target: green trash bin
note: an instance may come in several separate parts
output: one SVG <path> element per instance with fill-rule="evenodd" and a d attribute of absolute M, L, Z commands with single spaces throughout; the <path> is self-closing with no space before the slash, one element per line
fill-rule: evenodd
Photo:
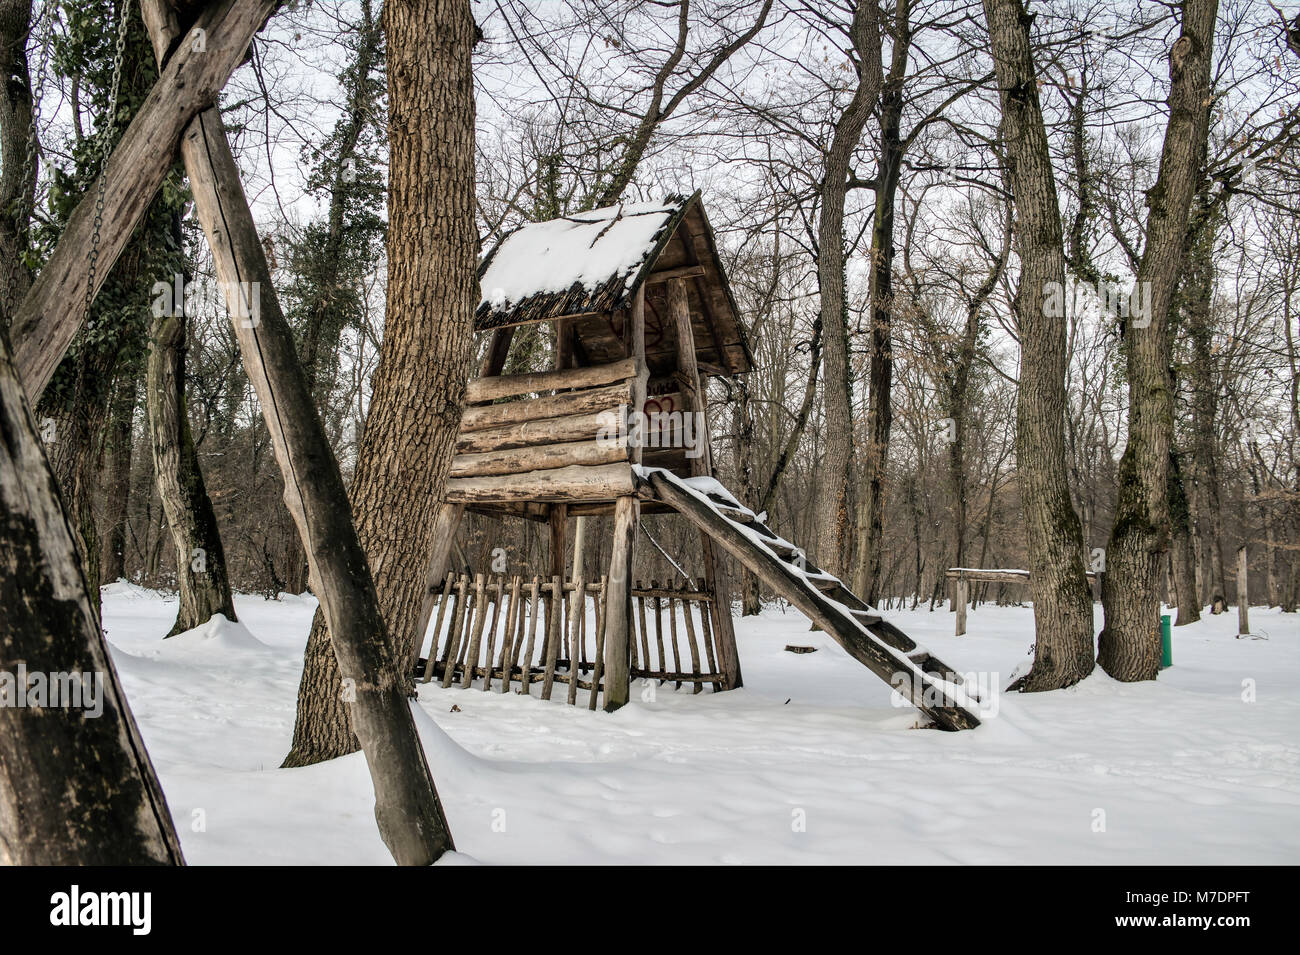
<path fill-rule="evenodd" d="M 1162 669 L 1172 666 L 1172 641 L 1171 636 L 1172 626 L 1171 617 L 1166 614 L 1161 614 L 1161 627 L 1162 657 L 1160 667 Z"/>

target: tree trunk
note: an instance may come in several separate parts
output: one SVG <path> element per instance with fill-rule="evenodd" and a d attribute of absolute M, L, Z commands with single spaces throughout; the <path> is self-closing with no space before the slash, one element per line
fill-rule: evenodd
<path fill-rule="evenodd" d="M 900 0 L 896 7 L 890 70 L 881 88 L 880 132 L 871 251 L 870 295 L 871 313 L 867 435 L 864 459 L 865 493 L 861 499 L 857 524 L 858 551 L 854 573 L 854 591 L 869 604 L 874 605 L 878 599 L 881 568 L 886 469 L 892 422 L 892 330 L 895 307 L 892 270 L 895 257 L 895 207 L 905 148 L 901 136 L 901 119 L 905 102 L 903 93 L 911 41 L 909 0 Z"/>
<path fill-rule="evenodd" d="M 0 863 L 15 865 L 85 865 L 184 864 L 170 814 L 102 636 L 97 610 L 80 568 L 69 527 L 10 356 L 6 333 L 0 331 L 0 556 L 0 673 L 27 675 L 10 691 L 28 701 L 31 675 L 39 673 L 69 689 L 82 690 L 80 710 L 68 705 L 0 705 Z"/>
<path fill-rule="evenodd" d="M 818 229 L 817 272 L 820 300 L 820 316 L 824 339 L 824 380 L 825 451 L 814 511 L 817 522 L 817 560 L 826 571 L 842 577 L 847 571 L 848 528 L 851 520 L 850 483 L 854 441 L 851 395 L 843 223 L 851 159 L 881 88 L 881 43 L 878 4 L 873 0 L 857 0 L 849 33 L 857 60 L 858 81 L 854 94 L 837 121 L 825 164 Z"/>
<path fill-rule="evenodd" d="M 199 465 L 185 404 L 186 316 L 179 306 L 172 315 L 157 315 L 152 332 L 153 345 L 148 355 L 146 395 L 155 481 L 175 549 L 179 603 L 177 617 L 167 637 L 201 626 L 218 612 L 233 622 L 236 618 L 223 547 L 214 512 Z M 180 220 L 174 220 L 174 232 L 179 236 Z"/>
<path fill-rule="evenodd" d="M 134 440 L 133 422 L 138 394 L 138 375 L 134 373 L 120 376 L 115 389 L 107 435 L 109 463 L 105 471 L 107 478 L 104 507 L 104 533 L 101 561 L 101 579 L 109 583 L 125 577 L 125 555 L 128 507 L 131 487 L 130 480 Z"/>
<path fill-rule="evenodd" d="M 741 501 L 753 505 L 757 505 L 758 499 L 753 458 L 756 447 L 753 414 L 746 381 L 742 378 L 736 382 L 737 398 L 733 405 L 733 455 L 736 461 Z M 762 613 L 761 592 L 761 583 L 758 577 L 747 568 L 742 567 L 740 585 L 743 616 L 754 616 Z"/>
<path fill-rule="evenodd" d="M 32 0 L 0 0 L 0 75 L 7 79 L 0 89 L 0 328 L 7 328 L 11 318 L 10 311 L 22 300 L 30 286 L 31 277 L 23 258 L 28 247 L 27 230 L 32 210 L 37 174 L 35 158 L 27 175 L 23 175 L 30 137 L 34 136 L 31 82 L 25 47 L 31 19 Z"/>
<path fill-rule="evenodd" d="M 1064 433 L 1066 354 L 1066 326 L 1062 316 L 1048 316 L 1046 296 L 1051 288 L 1064 289 L 1065 268 L 1063 236 L 1049 148 L 1038 97 L 1028 18 L 1019 0 L 984 0 L 1001 102 L 1011 190 L 1019 224 L 1015 236 L 1022 269 L 1014 307 L 1021 347 L 1017 416 L 1016 453 L 1028 547 L 1036 635 L 1034 664 L 1016 688 L 1032 691 L 1064 688 L 1086 677 L 1093 668 L 1092 600 L 1084 570 L 1082 529 L 1071 503 L 1066 476 Z"/>
<path fill-rule="evenodd" d="M 1107 571 L 1103 588 L 1105 623 L 1099 642 L 1098 663 L 1115 679 L 1130 681 L 1156 679 L 1161 658 L 1159 629 L 1160 581 L 1170 540 L 1169 465 L 1173 434 L 1173 402 L 1169 308 L 1183 256 L 1191 206 L 1205 152 L 1209 112 L 1211 52 L 1218 0 L 1184 0 L 1180 35 L 1170 50 L 1170 111 L 1157 182 L 1146 195 L 1149 209 L 1145 245 L 1136 278 L 1149 310 L 1141 328 L 1131 315 L 1124 334 L 1129 392 L 1128 441 L 1121 463 L 1115 521 L 1106 555 Z"/>
<path fill-rule="evenodd" d="M 424 573 L 432 547 L 432 508 L 443 493 L 451 462 L 471 354 L 473 314 L 479 300 L 476 266 L 478 240 L 474 215 L 474 110 L 470 57 L 475 27 L 467 0 L 416 0 L 385 5 L 383 16 L 387 39 L 390 153 L 387 313 L 381 356 L 350 499 L 358 535 L 372 567 L 381 608 L 404 679 L 412 669 L 422 634 L 415 633 L 424 598 Z M 305 765 L 353 752 L 356 746 L 339 693 L 339 678 L 329 653 L 325 619 L 318 612 L 308 642 L 292 748 L 284 765 Z"/>
<path fill-rule="evenodd" d="M 1177 617 L 1174 626 L 1183 626 L 1200 620 L 1199 594 L 1196 585 L 1193 551 L 1190 508 L 1179 464 L 1179 455 L 1174 452 L 1170 464 L 1171 568 L 1177 604 Z"/>

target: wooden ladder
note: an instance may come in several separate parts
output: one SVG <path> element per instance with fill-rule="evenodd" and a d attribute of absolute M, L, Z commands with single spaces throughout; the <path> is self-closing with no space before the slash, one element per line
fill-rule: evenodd
<path fill-rule="evenodd" d="M 669 471 L 657 468 L 640 468 L 639 479 L 654 497 L 683 515 L 839 643 L 851 655 L 913 703 L 945 731 L 978 727 L 977 698 L 965 689 L 963 677 L 852 593 L 842 581 L 812 565 L 800 549 L 776 534 L 720 486 L 701 490 Z"/>

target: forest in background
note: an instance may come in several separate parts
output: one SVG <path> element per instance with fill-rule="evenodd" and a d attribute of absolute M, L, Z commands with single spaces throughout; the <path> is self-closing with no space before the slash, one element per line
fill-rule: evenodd
<path fill-rule="evenodd" d="M 816 264 L 825 164 L 856 87 L 841 51 L 851 25 L 851 4 L 736 2 L 655 5 L 622 3 L 477 4 L 478 222 L 484 252 L 515 225 L 608 204 L 703 190 L 757 363 L 752 375 L 713 385 L 710 400 L 720 477 L 792 541 L 819 541 L 818 487 L 840 407 L 852 434 L 850 541 L 880 543 L 851 547 L 842 569 L 874 583 L 880 603 L 942 601 L 947 567 L 1026 567 L 1014 443 L 1019 353 L 1012 307 L 1018 279 L 1009 193 L 1001 167 L 997 95 L 978 3 L 887 3 L 882 97 L 846 158 L 843 374 L 827 373 Z M 1297 467 L 1297 287 L 1300 283 L 1295 130 L 1300 69 L 1268 5 L 1233 0 L 1220 7 L 1208 154 L 1195 202 L 1203 223 L 1182 269 L 1172 333 L 1177 463 L 1186 502 L 1177 530 L 1193 564 L 1195 604 L 1220 610 L 1235 600 L 1234 553 L 1249 546 L 1253 601 L 1294 610 L 1300 597 L 1300 471 Z M 183 381 L 191 435 L 234 589 L 271 594 L 306 590 L 306 563 L 281 495 L 281 479 L 206 255 L 178 179 L 160 199 L 97 304 L 92 333 L 63 364 L 40 415 L 64 438 L 50 446 L 106 582 L 122 577 L 151 587 L 177 587 L 177 558 L 152 459 L 146 397 L 151 337 L 179 272 L 189 276 Z M 266 251 L 329 435 L 346 475 L 354 465 L 384 326 L 386 118 L 383 32 L 371 3 L 313 3 L 279 11 L 222 99 L 236 152 L 250 179 Z M 1144 196 L 1156 176 L 1166 103 L 1155 60 L 1177 23 L 1162 5 L 1057 1 L 1033 5 L 1039 83 L 1067 241 L 1069 366 L 1065 428 L 1069 488 L 1091 565 L 1105 548 L 1113 520 L 1128 401 L 1118 320 L 1087 292 L 1100 282 L 1131 286 L 1141 252 Z M 86 184 L 111 69 L 110 3 L 57 4 L 40 139 L 51 170 L 41 178 L 31 257 L 38 261 Z M 472 519 L 457 560 L 479 570 L 504 546 L 513 569 L 535 566 L 547 547 L 545 527 Z M 128 120 L 156 74 L 142 24 L 132 21 L 124 65 L 119 121 Z M 647 518 L 648 531 L 689 572 L 690 530 Z M 654 547 L 640 549 L 637 577 L 667 579 L 677 572 Z M 551 367 L 550 327 L 532 328 L 531 369 Z M 975 599 L 1025 600 L 1022 587 L 983 584 Z M 333 77 L 310 68 L 325 58 L 338 64 Z M 747 581 L 747 610 L 763 595 Z M 598 563 L 608 534 L 592 535 Z M 1181 602 L 1171 571 L 1168 602 Z"/>

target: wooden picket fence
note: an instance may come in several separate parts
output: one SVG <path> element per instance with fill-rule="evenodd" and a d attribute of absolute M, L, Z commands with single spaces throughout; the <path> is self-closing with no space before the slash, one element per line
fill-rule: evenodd
<path fill-rule="evenodd" d="M 577 705 L 581 692 L 588 708 L 595 710 L 601 697 L 605 631 L 604 610 L 607 581 L 570 580 L 463 574 L 446 580 L 438 607 L 421 680 L 427 683 L 436 680 L 444 687 L 456 686 L 505 693 L 514 685 L 527 696 L 539 682 L 541 699 L 551 700 L 556 683 L 567 687 L 566 702 Z M 688 585 L 653 581 L 648 588 L 638 582 L 632 592 L 640 623 L 639 641 L 631 641 L 631 677 L 691 686 L 698 694 L 706 683 L 721 690 L 723 678 L 718 671 L 710 613 L 712 597 Z M 688 650 L 689 670 L 681 653 L 682 637 Z"/>
<path fill-rule="evenodd" d="M 677 689 L 684 684 L 691 685 L 694 693 L 699 693 L 709 683 L 716 692 L 724 688 L 724 678 L 718 669 L 715 647 L 714 624 L 711 617 L 714 600 L 701 579 L 693 589 L 688 582 L 667 582 L 661 587 L 658 580 L 652 580 L 648 588 L 640 581 L 634 586 L 633 595 L 639 627 L 631 641 L 631 678 L 674 682 Z M 686 671 L 680 643 L 683 638 L 688 650 L 690 669 Z M 670 649 L 672 658 L 671 668 L 666 657 Z M 653 621 L 653 634 L 649 625 Z"/>

